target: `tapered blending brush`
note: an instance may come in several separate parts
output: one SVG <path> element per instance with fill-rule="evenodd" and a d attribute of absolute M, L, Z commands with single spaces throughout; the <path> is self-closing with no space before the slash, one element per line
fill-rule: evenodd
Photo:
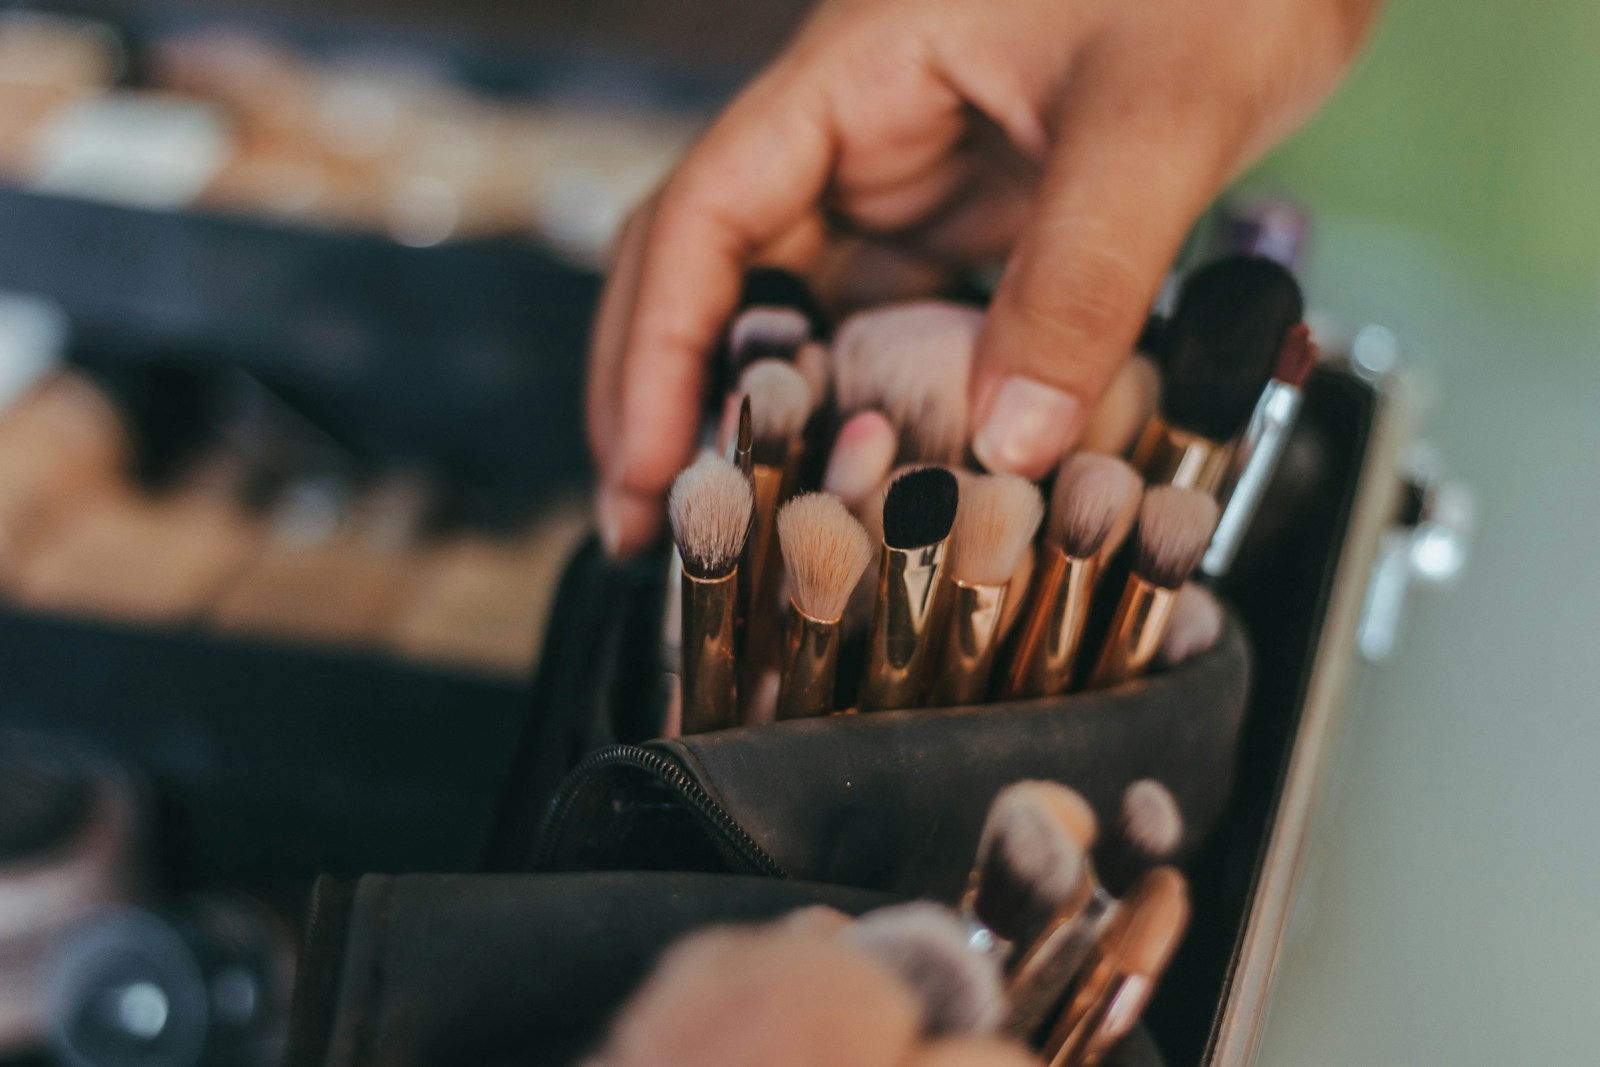
<path fill-rule="evenodd" d="M 1165 786 L 1153 779 L 1140 779 L 1130 784 L 1123 793 L 1117 832 L 1102 839 L 1096 854 L 1097 867 L 1108 890 L 1113 893 L 1123 893 L 1148 870 L 1171 860 L 1182 843 L 1185 823 L 1176 800 Z"/>
<path fill-rule="evenodd" d="M 1035 580 L 1023 627 L 1002 686 L 1005 700 L 1063 693 L 1072 685 L 1074 667 L 1089 620 L 1093 593 L 1102 568 L 1101 552 L 1130 502 L 1138 500 L 1141 482 L 1130 466 L 1115 457 L 1079 452 L 1064 464 L 1053 491 L 1047 533 L 1041 551 L 1044 561 Z"/>
<path fill-rule="evenodd" d="M 922 1037 L 930 1039 L 991 1034 L 1003 1017 L 1005 1008 L 999 969 L 993 957 L 970 951 L 964 926 L 950 909 L 925 901 L 892 906 L 867 913 L 844 929 L 843 940 L 880 960 L 915 992 L 923 1012 Z"/>
<path fill-rule="evenodd" d="M 1119 905 L 1095 947 L 1083 978 L 1040 1052 L 1048 1067 L 1093 1067 L 1130 1031 L 1147 1005 L 1188 924 L 1190 909 L 1187 883 L 1180 874 L 1168 866 L 1148 871 Z"/>
<path fill-rule="evenodd" d="M 1097 834 L 1095 814 L 1080 795 L 1066 786 L 1046 781 L 1021 781 L 1006 787 L 996 795 L 987 815 L 962 903 L 962 912 L 981 923 L 997 938 L 1014 946 L 1025 946 L 1045 928 L 1061 908 L 1080 896 L 1091 873 L 1087 856 Z"/>
<path fill-rule="evenodd" d="M 778 556 L 774 536 L 776 511 L 792 492 L 800 458 L 801 432 L 812 410 L 810 389 L 791 364 L 769 359 L 750 364 L 741 376 L 738 390 L 748 399 L 751 415 L 751 482 L 754 499 L 754 522 L 749 557 L 752 604 L 768 610 L 775 605 Z"/>
<path fill-rule="evenodd" d="M 867 408 L 883 412 L 895 426 L 899 437 L 898 461 L 959 464 L 966 454 L 969 419 L 967 389 L 971 365 L 984 318 L 981 310 L 967 306 L 926 300 L 860 312 L 845 321 L 838 330 L 832 348 L 835 390 L 840 412 L 847 415 Z"/>
<path fill-rule="evenodd" d="M 1204 492 L 1159 485 L 1146 491 L 1140 509 L 1133 568 L 1114 613 L 1110 629 L 1087 685 L 1092 688 L 1113 685 L 1142 673 L 1158 652 L 1166 636 L 1180 589 L 1198 564 L 1217 521 L 1217 504 Z"/>
<path fill-rule="evenodd" d="M 1186 282 L 1166 337 L 1165 377 L 1159 414 L 1151 420 L 1134 451 L 1134 464 L 1151 484 L 1170 484 L 1216 494 L 1232 463 L 1232 442 L 1243 432 L 1291 328 L 1302 320 L 1303 301 L 1298 284 L 1285 268 L 1267 259 L 1231 256 L 1200 269 Z"/>
<path fill-rule="evenodd" d="M 839 646 L 842 636 L 841 620 L 852 592 L 873 557 L 873 545 L 865 530 L 838 498 L 824 494 L 805 494 L 790 501 L 779 513 L 777 524 L 779 540 L 792 591 L 776 717 L 786 719 L 826 714 L 833 710 Z"/>
<path fill-rule="evenodd" d="M 928 684 L 930 661 L 936 650 L 938 619 L 947 544 L 957 514 L 960 494 L 955 476 L 944 468 L 926 467 L 903 474 L 889 486 L 882 512 L 883 531 L 876 594 L 859 701 L 861 711 L 919 707 Z"/>
<path fill-rule="evenodd" d="M 751 485 L 733 464 L 712 454 L 705 454 L 676 478 L 668 498 L 669 517 L 682 561 L 682 619 L 680 635 L 682 654 L 682 733 L 688 734 L 729 727 L 736 722 L 736 651 L 734 625 L 740 557 L 750 532 L 752 503 Z"/>
<path fill-rule="evenodd" d="M 1180 592 L 1167 635 L 1156 657 L 1156 663 L 1163 667 L 1172 667 L 1214 647 L 1221 636 L 1224 620 L 1221 605 L 1209 590 L 1194 581 L 1185 584 Z"/>
<path fill-rule="evenodd" d="M 1234 460 L 1235 479 L 1223 498 L 1226 502 L 1211 544 L 1201 562 L 1201 571 L 1209 577 L 1220 577 L 1229 571 L 1288 444 L 1303 402 L 1302 386 L 1318 360 L 1318 349 L 1304 323 L 1289 330 L 1274 369 L 1272 379 L 1261 393 Z"/>
<path fill-rule="evenodd" d="M 928 700 L 937 706 L 951 706 L 981 702 L 986 696 L 1000 639 L 1003 608 L 1010 580 L 1043 519 L 1044 505 L 1038 487 L 1024 478 L 1009 474 L 974 477 L 963 491 L 952 535 L 947 573 L 952 587 L 941 647 Z"/>

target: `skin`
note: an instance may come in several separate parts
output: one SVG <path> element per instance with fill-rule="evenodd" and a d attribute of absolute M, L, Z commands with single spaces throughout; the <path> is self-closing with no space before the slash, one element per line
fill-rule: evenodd
<path fill-rule="evenodd" d="M 742 271 L 761 262 L 800 270 L 837 304 L 930 293 L 960 268 L 1006 259 L 1006 266 L 979 349 L 971 386 L 975 454 L 986 467 L 1039 478 L 1074 444 L 1126 355 L 1189 225 L 1227 182 L 1308 117 L 1337 84 L 1376 16 L 1377 0 L 824 0 L 787 50 L 738 97 L 623 228 L 593 336 L 587 403 L 590 444 L 603 479 L 597 506 L 601 535 L 614 555 L 635 552 L 660 535 L 664 493 L 690 457 L 709 355 L 736 302 Z"/>

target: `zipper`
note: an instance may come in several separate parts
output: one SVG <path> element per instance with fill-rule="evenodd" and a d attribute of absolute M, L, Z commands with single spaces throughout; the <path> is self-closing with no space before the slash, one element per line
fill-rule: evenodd
<path fill-rule="evenodd" d="M 771 877 L 787 878 L 787 873 L 739 824 L 736 819 L 674 760 L 664 754 L 634 745 L 619 744 L 596 750 L 585 757 L 568 773 L 551 802 L 541 823 L 531 865 L 532 870 L 546 869 L 560 832 L 581 791 L 596 774 L 616 767 L 643 771 L 666 787 L 715 835 L 719 848 L 732 854 L 757 873 Z"/>
<path fill-rule="evenodd" d="M 351 889 L 329 876 L 323 875 L 315 881 L 306 918 L 297 967 L 298 974 L 291 1010 L 290 1034 L 295 1064 L 308 1064 L 327 1054 L 336 1010 L 335 992 L 342 977 L 342 966 L 336 967 L 335 962 L 343 963 L 337 940 L 348 933 Z M 343 914 L 324 924 L 323 913 L 329 906 L 329 897 L 338 899 Z"/>

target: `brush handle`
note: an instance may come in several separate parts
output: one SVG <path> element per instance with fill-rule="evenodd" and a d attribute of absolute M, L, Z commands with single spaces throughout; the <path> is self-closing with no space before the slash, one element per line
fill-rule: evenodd
<path fill-rule="evenodd" d="M 734 628 L 738 568 L 723 577 L 700 579 L 684 571 L 682 585 L 682 684 L 683 688 L 682 733 L 686 735 L 731 727 L 737 722 Z"/>
<path fill-rule="evenodd" d="M 1095 582 L 1100 572 L 1098 560 L 1069 557 L 1055 545 L 1047 550 L 1047 562 L 1035 585 L 1017 647 L 1003 683 L 1001 699 L 1019 699 L 1064 693 L 1070 688 L 1075 665 L 1087 625 Z"/>
<path fill-rule="evenodd" d="M 879 569 L 879 581 L 859 702 L 862 711 L 898 709 L 920 706 L 926 689 L 932 656 L 936 652 L 946 541 L 921 548 L 905 550 L 885 546 Z"/>
<path fill-rule="evenodd" d="M 784 658 L 776 714 L 779 720 L 826 715 L 833 710 L 841 627 L 838 621 L 828 622 L 807 615 L 790 603 Z"/>

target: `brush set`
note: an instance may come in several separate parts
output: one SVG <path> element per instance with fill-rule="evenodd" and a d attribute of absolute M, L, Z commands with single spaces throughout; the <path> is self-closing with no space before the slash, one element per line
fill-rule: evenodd
<path fill-rule="evenodd" d="M 799 281 L 766 269 L 729 327 L 722 369 L 733 385 L 707 432 L 708 447 L 672 488 L 670 510 L 682 584 L 670 609 L 682 638 L 666 642 L 678 679 L 678 723 L 684 732 L 841 712 L 976 705 L 1114 686 L 1209 648 L 1222 629 L 1222 610 L 1203 585 L 1228 571 L 1286 445 L 1317 350 L 1304 324 L 1300 288 L 1284 267 L 1262 257 L 1232 256 L 1198 268 L 1183 282 L 1174 311 L 1116 378 L 1079 449 L 1043 485 L 975 468 L 969 447 L 968 383 L 985 314 L 978 308 L 930 300 L 870 309 L 847 318 L 824 345 L 820 316 Z"/>

